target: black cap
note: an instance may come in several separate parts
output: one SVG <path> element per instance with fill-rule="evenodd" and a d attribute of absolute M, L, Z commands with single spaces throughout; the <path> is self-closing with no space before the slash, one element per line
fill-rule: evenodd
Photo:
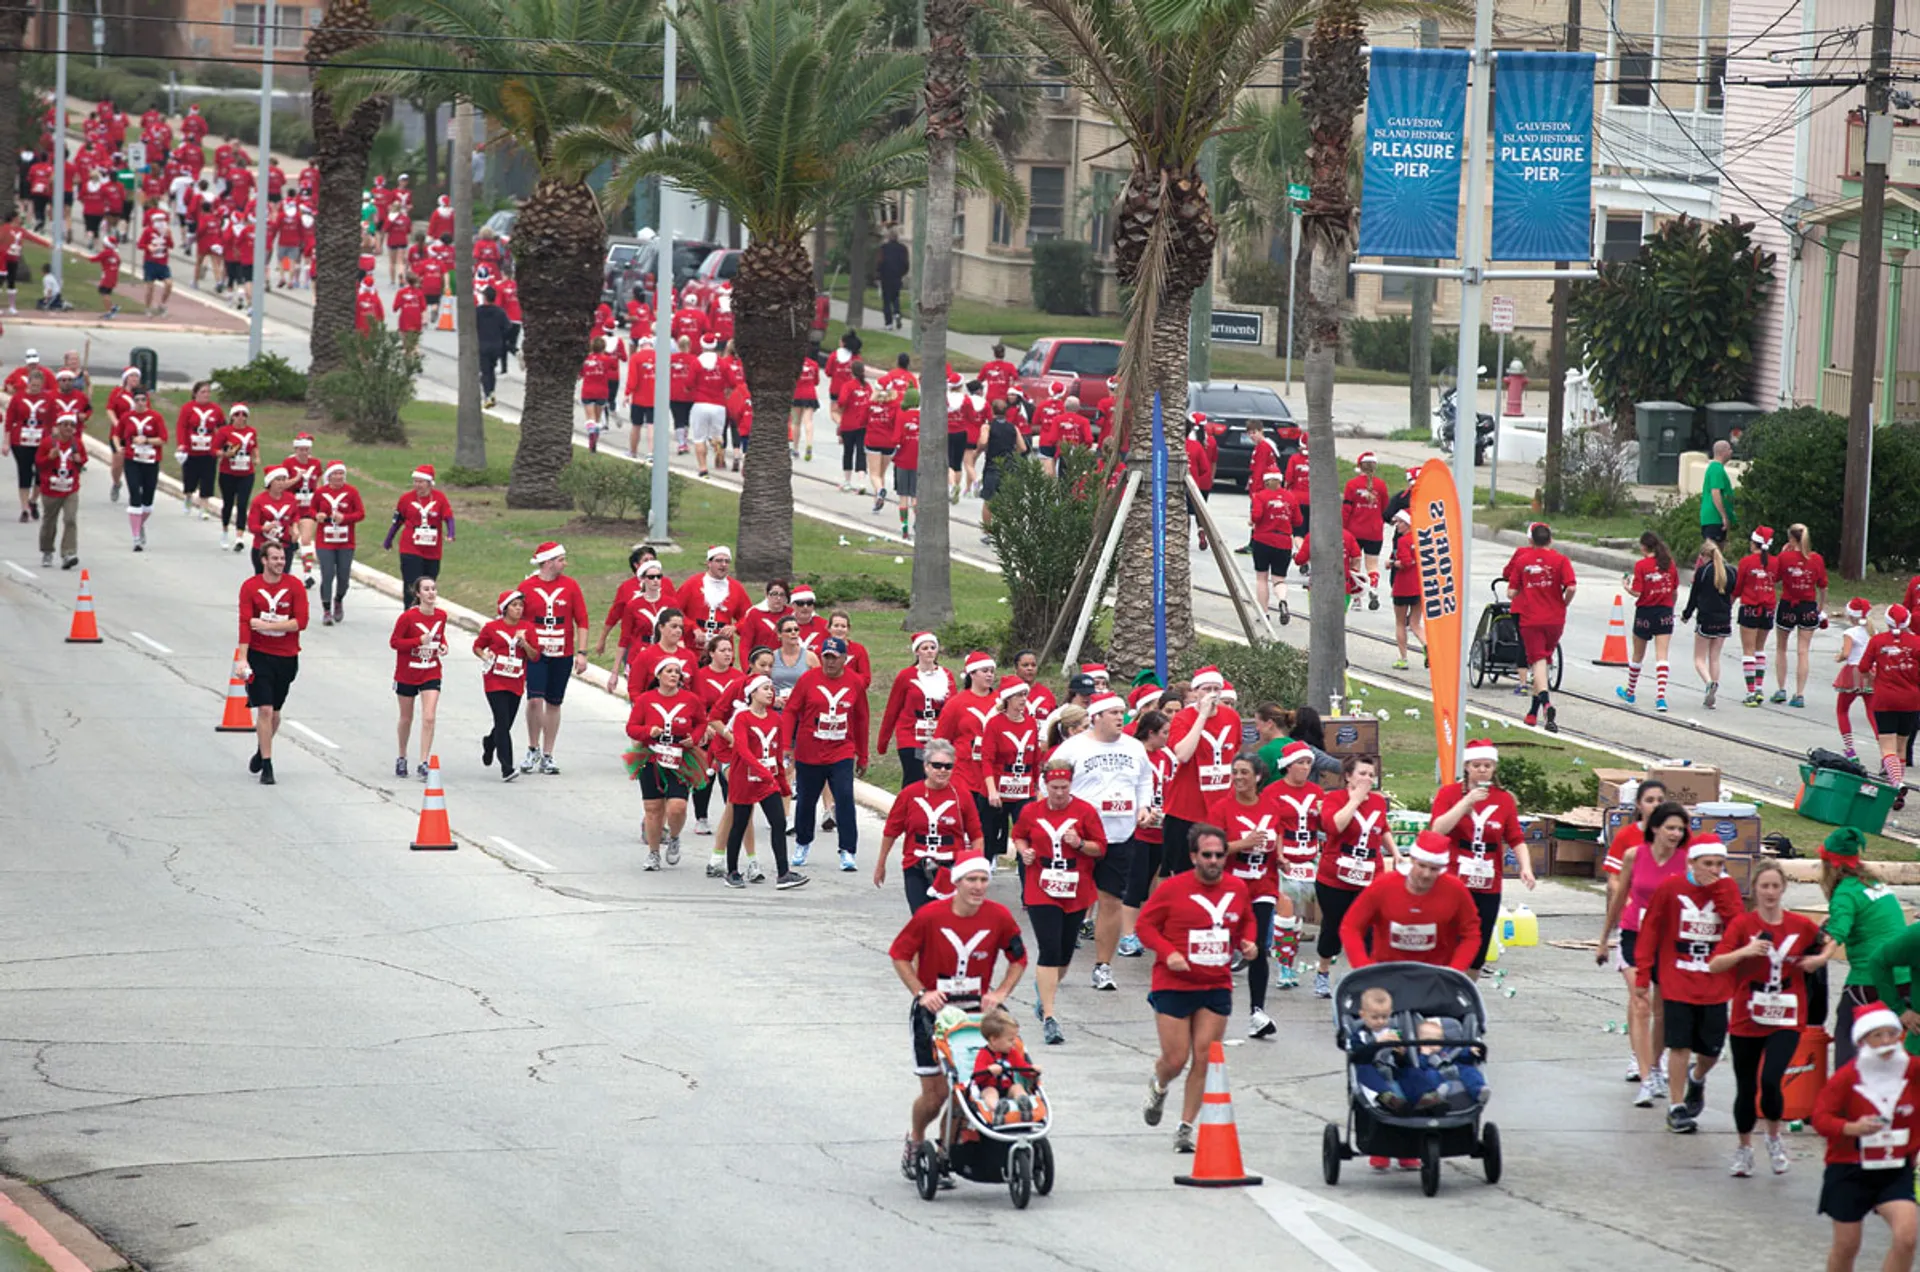
<path fill-rule="evenodd" d="M 1069 696 L 1078 696 L 1091 697 L 1096 691 L 1097 685 L 1093 677 L 1084 673 L 1077 673 L 1070 678 L 1067 686 Z"/>

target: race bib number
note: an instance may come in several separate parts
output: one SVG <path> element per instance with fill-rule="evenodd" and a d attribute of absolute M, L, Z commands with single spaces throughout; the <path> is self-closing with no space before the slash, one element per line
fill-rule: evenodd
<path fill-rule="evenodd" d="M 1378 862 L 1377 858 L 1358 858 L 1342 854 L 1336 860 L 1335 877 L 1340 883 L 1356 887 L 1364 887 L 1371 883 L 1376 873 Z"/>
<path fill-rule="evenodd" d="M 1231 764 L 1202 764 L 1199 769 L 1199 786 L 1202 791 L 1217 791 L 1226 789 L 1230 785 L 1231 775 Z"/>
<path fill-rule="evenodd" d="M 132 458 L 137 462 L 148 463 L 157 461 L 158 451 L 154 445 L 143 443 L 135 443 L 132 449 Z"/>
<path fill-rule="evenodd" d="M 973 999 L 980 995 L 982 982 L 979 976 L 956 975 L 951 977 L 941 977 L 936 979 L 936 988 L 949 998 Z"/>
<path fill-rule="evenodd" d="M 49 476 L 48 482 L 49 488 L 58 493 L 66 493 L 71 492 L 75 484 L 71 476 L 56 472 Z"/>
<path fill-rule="evenodd" d="M 982 738 L 977 736 L 973 740 L 970 753 L 970 759 L 976 764 L 980 762 L 982 758 Z"/>
<path fill-rule="evenodd" d="M 1004 799 L 1024 799 L 1029 797 L 1032 778 L 1025 775 L 1007 775 L 998 778 L 998 793 Z"/>
<path fill-rule="evenodd" d="M 251 470 L 251 456 L 243 451 L 232 456 L 230 460 L 230 466 L 235 473 L 245 473 Z"/>
<path fill-rule="evenodd" d="M 566 635 L 565 628 L 558 631 L 541 630 L 537 635 L 539 646 L 543 657 L 559 657 L 565 653 Z"/>
<path fill-rule="evenodd" d="M 1464 856 L 1458 857 L 1458 870 L 1460 878 L 1470 888 L 1490 888 L 1494 883 L 1496 864 L 1494 858 L 1483 856 Z"/>
<path fill-rule="evenodd" d="M 503 654 L 495 656 L 491 670 L 494 675 L 504 678 L 519 679 L 524 676 L 524 660 L 517 655 Z"/>
<path fill-rule="evenodd" d="M 650 748 L 655 761 L 659 764 L 666 767 L 677 767 L 682 759 L 683 750 L 681 746 L 672 743 L 656 742 Z"/>
<path fill-rule="evenodd" d="M 1437 946 L 1437 924 L 1403 924 L 1389 921 L 1389 944 L 1393 949 L 1410 952 L 1432 952 Z"/>
<path fill-rule="evenodd" d="M 344 545 L 348 540 L 350 535 L 350 526 L 329 524 L 322 527 L 321 536 L 323 543 Z"/>
<path fill-rule="evenodd" d="M 1683 911 L 1679 921 L 1678 940 L 1685 943 L 1712 945 L 1717 944 L 1722 930 L 1722 924 L 1718 914 L 1712 911 Z"/>
<path fill-rule="evenodd" d="M 1285 857 L 1284 862 L 1284 875 L 1290 882 L 1313 882 L 1317 873 L 1317 860 L 1313 857 Z"/>
<path fill-rule="evenodd" d="M 1226 967 L 1230 961 L 1229 935 L 1227 929 L 1219 927 L 1190 930 L 1188 935 L 1186 958 L 1191 965 L 1197 967 Z"/>
<path fill-rule="evenodd" d="M 846 740 L 848 733 L 848 714 L 844 712 L 829 712 L 818 715 L 813 735 L 819 740 L 835 742 Z"/>
<path fill-rule="evenodd" d="M 1774 992 L 1756 991 L 1751 994 L 1749 1002 L 1749 1014 L 1755 1024 L 1776 1028 L 1797 1028 L 1799 1024 L 1798 997 L 1792 994 Z"/>
<path fill-rule="evenodd" d="M 437 545 L 439 538 L 438 528 L 427 525 L 421 525 L 414 529 L 412 539 L 415 545 L 424 547 Z"/>
<path fill-rule="evenodd" d="M 1877 1169 L 1894 1168 L 1903 1165 L 1908 1155 L 1907 1148 L 1910 1132 L 1904 1128 L 1894 1127 L 1860 1137 L 1859 1142 L 1862 1168 Z"/>
<path fill-rule="evenodd" d="M 37 447 L 43 437 L 43 427 L 36 425 L 23 425 L 20 430 L 21 444 Z"/>
<path fill-rule="evenodd" d="M 917 741 L 923 745 L 932 739 L 937 723 L 937 717 L 931 713 L 924 713 L 916 719 L 914 732 Z"/>
<path fill-rule="evenodd" d="M 1118 794 L 1111 794 L 1102 798 L 1098 810 L 1103 817 L 1118 817 L 1133 816 L 1136 806 L 1130 795 Z"/>
<path fill-rule="evenodd" d="M 1080 872 L 1076 870 L 1052 867 L 1040 870 L 1041 891 L 1047 896 L 1056 899 L 1072 899 L 1077 896 L 1079 888 Z"/>

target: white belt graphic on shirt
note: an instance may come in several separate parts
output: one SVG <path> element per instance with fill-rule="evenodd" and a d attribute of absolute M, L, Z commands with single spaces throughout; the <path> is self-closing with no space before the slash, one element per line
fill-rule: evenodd
<path fill-rule="evenodd" d="M 440 625 L 415 622 L 418 638 L 408 668 L 415 670 L 430 670 L 439 667 L 438 648 L 441 642 Z"/>
<path fill-rule="evenodd" d="M 1318 794 L 1299 799 L 1281 792 L 1278 799 L 1293 811 L 1293 824 L 1295 829 L 1287 834 L 1282 850 L 1285 861 L 1285 876 L 1292 881 L 1311 881 L 1316 874 L 1317 838 L 1312 829 L 1312 814 L 1318 802 Z"/>
<path fill-rule="evenodd" d="M 1496 806 L 1490 806 L 1482 810 L 1468 809 L 1473 828 L 1472 844 L 1478 849 L 1486 846 L 1486 833 L 1490 819 L 1501 810 Z"/>
<path fill-rule="evenodd" d="M 976 728 L 972 740 L 970 757 L 973 763 L 978 763 L 982 758 L 985 725 L 993 710 L 981 711 L 971 707 L 963 708 L 975 718 Z"/>
<path fill-rule="evenodd" d="M 541 599 L 545 611 L 541 630 L 536 634 L 543 657 L 558 657 L 565 653 L 568 629 L 563 613 L 565 588 L 546 589 L 535 586 L 530 589 Z"/>
<path fill-rule="evenodd" d="M 927 829 L 923 844 L 925 854 L 943 861 L 951 860 L 952 850 L 945 847 L 947 838 L 938 831 L 945 814 L 955 806 L 955 800 L 949 799 L 937 805 L 931 805 L 926 799 L 915 796 L 914 801 L 926 817 Z"/>
<path fill-rule="evenodd" d="M 938 929 L 951 946 L 955 955 L 955 975 L 938 978 L 935 987 L 949 998 L 977 998 L 981 993 L 982 980 L 978 975 L 968 975 L 969 965 L 977 948 L 990 933 L 986 930 L 977 931 L 965 943 L 949 928 Z"/>
<path fill-rule="evenodd" d="M 1769 946 L 1767 955 L 1769 962 L 1769 977 L 1765 984 L 1753 987 L 1749 999 L 1749 1015 L 1756 1024 L 1778 1028 L 1797 1028 L 1799 1024 L 1799 1000 L 1796 994 L 1784 992 L 1784 965 L 1799 938 L 1797 934 L 1790 934 Z"/>
<path fill-rule="evenodd" d="M 1677 899 L 1681 908 L 1677 933 L 1676 968 L 1707 973 L 1709 961 L 1722 933 L 1723 923 L 1714 902 L 1710 901 L 1702 908 L 1690 898 L 1680 894 Z"/>
<path fill-rule="evenodd" d="M 819 691 L 826 705 L 815 721 L 814 735 L 817 740 L 836 742 L 847 740 L 849 713 L 845 705 L 852 691 L 851 686 L 834 692 L 823 687 Z"/>
<path fill-rule="evenodd" d="M 496 654 L 491 667 L 492 674 L 501 678 L 518 679 L 524 675 L 524 660 L 513 654 Z"/>
<path fill-rule="evenodd" d="M 1063 842 L 1067 833 L 1075 828 L 1072 821 L 1056 827 L 1044 819 L 1039 819 L 1039 824 L 1048 836 L 1052 846 L 1050 863 L 1040 870 L 1041 889 L 1046 896 L 1057 899 L 1073 899 L 1079 893 L 1080 870 L 1070 867 L 1066 849 Z"/>
<path fill-rule="evenodd" d="M 998 779 L 998 792 L 1002 798 L 1027 798 L 1032 790 L 1032 779 L 1023 760 L 1017 758 Z M 1025 756 L 1032 746 L 1035 735 L 1033 728 L 1022 734 L 1007 733 L 1003 735 L 1012 748 L 1016 757 Z"/>
<path fill-rule="evenodd" d="M 674 741 L 674 727 L 678 719 L 686 709 L 685 704 L 677 704 L 669 709 L 657 703 L 650 703 L 650 707 L 659 717 L 659 727 L 665 735 L 655 739 L 649 748 L 657 761 L 665 765 L 677 765 L 681 758 L 683 748 Z"/>
<path fill-rule="evenodd" d="M 756 741 L 756 758 L 771 767 L 776 751 L 776 744 L 781 728 L 777 725 L 766 730 L 749 724 L 748 731 Z"/>
<path fill-rule="evenodd" d="M 1197 967 L 1223 967 L 1229 964 L 1231 955 L 1228 929 L 1225 925 L 1228 917 L 1227 911 L 1234 898 L 1230 895 L 1224 896 L 1216 903 L 1210 903 L 1204 895 L 1190 892 L 1191 898 L 1209 917 L 1213 926 L 1189 930 L 1186 957 L 1191 965 Z"/>
<path fill-rule="evenodd" d="M 1203 726 L 1199 732 L 1211 751 L 1213 763 L 1202 763 L 1199 769 L 1198 785 L 1201 792 L 1214 792 L 1227 789 L 1231 779 L 1231 764 L 1223 759 L 1229 738 L 1233 731 L 1232 726 L 1223 726 L 1218 734 L 1209 733 Z"/>

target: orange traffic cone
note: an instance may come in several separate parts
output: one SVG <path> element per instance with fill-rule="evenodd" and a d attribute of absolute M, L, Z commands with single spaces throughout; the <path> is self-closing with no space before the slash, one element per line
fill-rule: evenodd
<path fill-rule="evenodd" d="M 443 299 L 439 305 L 438 330 L 449 332 L 455 330 L 454 323 L 454 303 L 449 299 Z"/>
<path fill-rule="evenodd" d="M 410 847 L 414 851 L 455 850 L 457 846 L 451 837 L 437 755 L 429 757 L 425 793 L 416 836 Z"/>
<path fill-rule="evenodd" d="M 255 733 L 255 723 L 247 700 L 246 681 L 237 671 L 231 672 L 222 720 L 216 727 L 216 732 L 231 733 Z M 236 648 L 233 667 L 238 668 L 242 660 L 241 650 Z"/>
<path fill-rule="evenodd" d="M 1594 665 L 1625 667 L 1628 663 L 1627 628 L 1622 594 L 1616 593 L 1600 657 L 1594 660 Z"/>
<path fill-rule="evenodd" d="M 1205 1090 L 1198 1122 L 1194 1172 L 1175 1177 L 1175 1184 L 1202 1187 L 1221 1187 L 1259 1185 L 1263 1179 L 1244 1173 L 1228 1084 L 1223 1046 L 1216 1040 L 1210 1047 Z"/>
<path fill-rule="evenodd" d="M 66 643 L 101 643 L 102 639 L 98 632 L 90 586 L 90 576 L 88 570 L 82 569 L 79 592 Z"/>

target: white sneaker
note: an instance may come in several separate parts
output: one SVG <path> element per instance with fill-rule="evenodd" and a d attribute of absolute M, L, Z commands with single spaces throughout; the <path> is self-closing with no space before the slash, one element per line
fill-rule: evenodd
<path fill-rule="evenodd" d="M 677 866 L 680 862 L 681 855 L 679 838 L 675 836 L 668 839 L 666 843 L 666 863 L 670 866 Z"/>
<path fill-rule="evenodd" d="M 766 874 L 757 858 L 749 858 L 746 869 L 746 877 L 748 882 L 753 883 L 765 882 Z"/>
<path fill-rule="evenodd" d="M 1263 1009 L 1254 1008 L 1249 1016 L 1249 1037 L 1258 1039 L 1272 1036 L 1277 1030 L 1276 1024 Z"/>
<path fill-rule="evenodd" d="M 1638 1108 L 1650 1108 L 1654 1106 L 1658 1094 L 1652 1081 L 1641 1081 L 1632 1104 Z"/>
<path fill-rule="evenodd" d="M 661 867 L 661 859 L 659 851 L 649 851 L 643 869 L 649 872 L 658 871 Z"/>
<path fill-rule="evenodd" d="M 232 545 L 232 537 L 229 531 L 223 529 L 221 536 L 220 549 L 224 551 L 230 550 Z"/>
<path fill-rule="evenodd" d="M 695 834 L 702 836 L 711 836 L 711 831 L 709 821 L 704 818 L 697 818 L 695 821 Z"/>
<path fill-rule="evenodd" d="M 1752 1150 L 1750 1146 L 1739 1146 L 1734 1151 L 1729 1169 L 1730 1176 L 1741 1178 L 1750 1177 L 1753 1172 L 1754 1159 Z"/>
<path fill-rule="evenodd" d="M 1640 1081 L 1641 1077 L 1637 1056 L 1630 1055 L 1625 1069 L 1624 1080 L 1630 1083 L 1636 1083 Z"/>
<path fill-rule="evenodd" d="M 1115 982 L 1110 969 L 1107 964 L 1096 964 L 1092 971 L 1091 983 L 1094 990 L 1112 991 L 1118 989 Z"/>
<path fill-rule="evenodd" d="M 1767 1151 L 1773 1173 L 1779 1175 L 1787 1173 L 1790 1168 L 1790 1162 L 1782 1139 L 1777 1136 L 1770 1136 L 1766 1138 Z"/>
<path fill-rule="evenodd" d="M 1656 1065 L 1652 1078 L 1652 1083 L 1655 1095 L 1662 1099 L 1669 1099 L 1671 1094 L 1668 1079 L 1664 1066 Z"/>

